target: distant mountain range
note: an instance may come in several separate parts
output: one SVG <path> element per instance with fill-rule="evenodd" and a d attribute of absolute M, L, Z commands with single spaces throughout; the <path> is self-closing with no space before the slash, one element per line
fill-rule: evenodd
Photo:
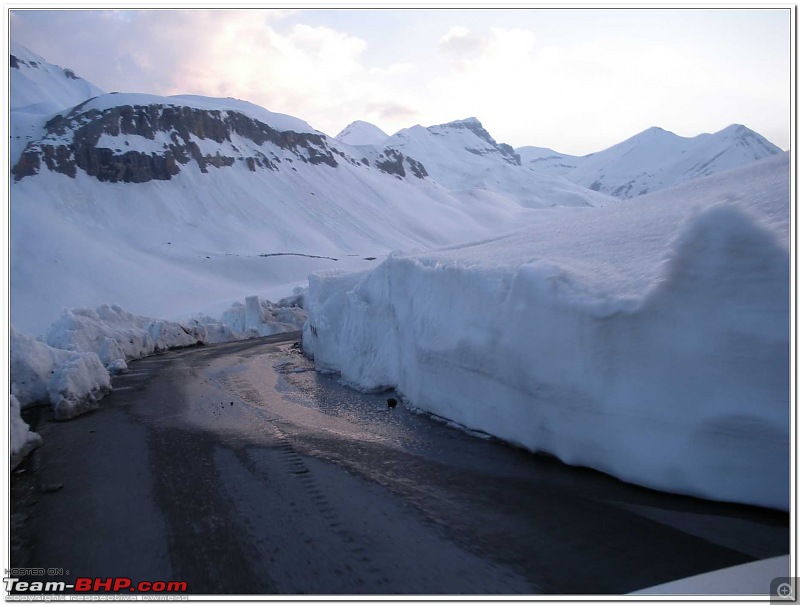
<path fill-rule="evenodd" d="M 742 125 L 734 124 L 713 134 L 702 134 L 691 138 L 683 137 L 657 127 L 650 128 L 606 150 L 580 157 L 562 154 L 546 148 L 524 147 L 518 149 L 523 165 L 542 174 L 557 175 L 588 188 L 621 198 L 629 198 L 674 186 L 687 181 L 738 167 L 783 151 L 757 133 Z"/>
<path fill-rule="evenodd" d="M 298 118 L 272 112 L 244 101 L 187 95 L 168 97 L 128 93 L 105 93 L 70 70 L 53 65 L 21 46 L 12 44 L 10 61 L 11 279 L 11 319 L 22 331 L 40 332 L 64 307 L 118 302 L 135 313 L 162 316 L 219 308 L 247 294 L 269 295 L 304 282 L 309 272 L 327 268 L 360 268 L 394 249 L 426 248 L 488 237 L 536 220 L 536 209 L 557 206 L 593 207 L 617 204 L 623 198 L 749 162 L 779 150 L 745 127 L 732 127 L 720 133 L 688 139 L 653 130 L 597 154 L 579 158 L 498 143 L 474 117 L 431 127 L 414 126 L 389 136 L 374 125 L 355 121 L 333 139 Z M 674 141 L 705 141 L 704 145 L 682 147 Z"/>

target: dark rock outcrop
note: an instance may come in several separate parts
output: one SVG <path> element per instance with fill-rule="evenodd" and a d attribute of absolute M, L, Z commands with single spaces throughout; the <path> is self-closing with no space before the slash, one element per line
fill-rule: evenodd
<path fill-rule="evenodd" d="M 510 164 L 521 165 L 521 159 L 519 154 L 515 153 L 513 147 L 504 143 L 497 143 L 493 137 L 485 130 L 480 122 L 474 118 L 453 122 L 443 125 L 449 128 L 465 129 L 473 132 L 476 136 L 490 145 L 499 152 L 503 159 Z M 477 149 L 466 148 L 466 150 L 476 155 L 485 156 L 485 151 Z"/>
<path fill-rule="evenodd" d="M 399 151 L 388 147 L 375 161 L 375 166 L 385 173 L 397 176 L 402 178 L 406 176 L 405 166 L 407 165 L 411 173 L 416 177 L 421 179 L 428 176 L 427 171 L 421 163 L 408 156 L 406 156 Z"/>
<path fill-rule="evenodd" d="M 381 171 L 385 173 L 402 177 L 406 175 L 403 163 L 404 157 L 402 153 L 393 149 L 387 149 L 375 162 L 375 164 Z"/>
<path fill-rule="evenodd" d="M 156 104 L 131 106 L 123 105 L 101 110 L 85 108 L 88 101 L 77 106 L 67 114 L 54 116 L 45 126 L 46 134 L 42 140 L 29 143 L 12 172 L 16 181 L 37 173 L 44 164 L 49 170 L 75 177 L 79 168 L 100 181 L 138 183 L 154 180 L 168 180 L 180 172 L 181 166 L 195 160 L 202 172 L 207 172 L 209 165 L 218 168 L 234 165 L 239 160 L 251 171 L 261 169 L 276 170 L 281 158 L 268 147 L 257 149 L 266 143 L 287 151 L 298 160 L 314 165 L 323 164 L 333 167 L 339 165 L 323 134 L 276 130 L 263 123 L 236 111 L 199 109 L 191 107 Z M 98 145 L 103 134 L 113 137 L 138 136 L 154 142 L 151 151 L 112 149 Z M 205 140 L 221 146 L 228 142 L 226 156 L 217 149 L 213 153 L 203 152 L 198 144 Z M 230 142 L 233 134 L 252 142 L 247 151 L 242 151 Z"/>

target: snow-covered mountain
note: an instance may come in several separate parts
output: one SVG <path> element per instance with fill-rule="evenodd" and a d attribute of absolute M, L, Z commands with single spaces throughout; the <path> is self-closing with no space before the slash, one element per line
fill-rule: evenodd
<path fill-rule="evenodd" d="M 23 331 L 40 333 L 64 308 L 116 303 L 135 313 L 172 319 L 194 311 L 216 312 L 252 293 L 272 299 L 289 294 L 293 286 L 305 283 L 309 272 L 330 268 L 360 269 L 392 250 L 419 249 L 485 238 L 535 220 L 535 209 L 556 206 L 592 207 L 617 204 L 617 199 L 560 177 L 531 171 L 512 147 L 496 142 L 475 117 L 427 128 L 415 126 L 388 137 L 373 125 L 355 122 L 334 140 L 299 119 L 234 99 L 216 99 L 187 95 L 168 97 L 128 93 L 107 93 L 15 45 L 11 71 L 11 307 L 12 321 Z M 721 154 L 697 174 L 731 161 L 732 155 Z"/>
<path fill-rule="evenodd" d="M 529 147 L 518 149 L 525 166 L 544 174 L 559 175 L 582 186 L 620 198 L 629 198 L 674 186 L 687 181 L 742 166 L 780 152 L 779 148 L 757 133 L 741 125 L 735 124 L 713 134 L 702 134 L 695 137 L 683 137 L 657 127 L 650 128 L 608 149 L 581 157 L 562 154 L 549 149 Z"/>
<path fill-rule="evenodd" d="M 165 98 L 151 95 L 110 93 L 84 101 L 68 111 L 56 114 L 47 121 L 41 140 L 27 146 L 12 171 L 16 181 L 36 174 L 44 168 L 75 178 L 78 168 L 101 181 L 139 183 L 155 180 L 169 180 L 192 160 L 197 164 L 201 172 L 207 172 L 208 165 L 218 168 L 228 167 L 239 161 L 251 171 L 262 169 L 276 170 L 282 161 L 291 162 L 299 160 L 314 165 L 324 163 L 335 168 L 338 164 L 325 136 L 311 128 L 306 122 L 286 115 L 273 113 L 252 104 L 232 99 L 213 99 L 188 95 Z M 275 148 L 285 151 L 280 158 Z"/>
<path fill-rule="evenodd" d="M 366 165 L 338 144 L 301 121 L 232 100 L 111 94 L 100 96 L 49 118 L 39 139 L 29 142 L 11 171 L 11 255 L 12 321 L 25 331 L 39 332 L 66 307 L 118 303 L 138 313 L 163 316 L 207 310 L 206 305 L 227 303 L 247 295 L 269 293 L 271 287 L 301 283 L 312 270 L 349 266 L 360 267 L 393 249 L 422 247 L 488 235 L 487 225 L 508 229 L 523 209 L 509 202 L 504 205 L 465 204 L 422 174 L 403 155 Z"/>
<path fill-rule="evenodd" d="M 583 157 L 560 153 L 549 148 L 529 146 L 524 146 L 514 149 L 520 157 L 522 165 L 535 171 L 546 174 L 560 176 L 568 173 L 579 165 L 583 159 Z"/>
<path fill-rule="evenodd" d="M 600 206 L 614 201 L 600 194 L 596 196 L 562 178 L 536 173 L 522 166 L 520 157 L 510 145 L 496 142 L 475 117 L 465 119 L 426 128 L 418 125 L 398 132 L 390 137 L 383 145 L 387 148 L 397 150 L 420 161 L 432 179 L 464 197 L 490 200 L 496 197 L 509 198 L 526 207 L 537 208 L 556 206 Z"/>
<path fill-rule="evenodd" d="M 335 138 L 339 142 L 354 146 L 370 145 L 371 146 L 382 146 L 389 137 L 386 133 L 376 126 L 370 123 L 359 120 L 356 120 L 343 129 Z"/>
<path fill-rule="evenodd" d="M 330 138 L 299 119 L 270 111 L 244 101 L 190 96 L 163 97 L 140 94 L 103 94 L 87 84 L 85 92 L 63 97 L 59 111 L 33 119 L 29 113 L 12 110 L 11 260 L 12 320 L 20 330 L 39 333 L 66 307 L 119 303 L 134 313 L 171 318 L 198 311 L 215 312 L 252 293 L 272 298 L 290 293 L 292 286 L 304 283 L 310 271 L 328 268 L 362 268 L 391 250 L 421 248 L 478 238 L 505 231 L 529 219 L 530 213 L 512 194 L 455 192 L 431 177 L 423 164 L 404 148 L 374 145 L 356 147 Z M 563 195 L 550 195 L 548 205 L 562 203 L 591 205 L 609 198 L 562 180 Z M 53 100 L 61 90 L 60 69 L 38 60 L 38 68 L 52 77 L 40 81 L 42 99 Z M 485 149 L 520 171 L 512 150 L 487 141 Z M 33 55 L 18 49 L 26 62 Z M 463 128 L 473 139 L 475 128 Z"/>

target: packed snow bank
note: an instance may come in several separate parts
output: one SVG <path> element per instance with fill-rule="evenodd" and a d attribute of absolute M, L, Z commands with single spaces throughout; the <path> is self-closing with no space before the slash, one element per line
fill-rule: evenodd
<path fill-rule="evenodd" d="M 11 391 L 22 407 L 37 402 L 51 402 L 56 419 L 67 419 L 97 408 L 97 401 L 111 390 L 109 374 L 97 354 L 93 352 L 66 351 L 52 347 L 29 336 L 15 331 L 12 325 L 10 333 L 10 361 Z"/>
<path fill-rule="evenodd" d="M 161 351 L 203 343 L 225 342 L 300 330 L 306 319 L 303 307 L 306 291 L 298 288 L 294 294 L 275 303 L 252 296 L 246 297 L 244 305 L 235 302 L 219 320 L 202 314 L 182 323 L 150 318 L 129 313 L 117 305 L 103 305 L 95 309 L 67 309 L 47 332 L 46 343 L 16 331 L 12 325 L 10 338 L 11 408 L 11 460 L 12 468 L 41 441 L 38 435 L 29 431 L 19 412 L 19 408 L 36 403 L 51 403 L 55 419 L 66 420 L 97 408 L 99 399 L 111 391 L 110 376 L 127 370 L 127 362 Z"/>
<path fill-rule="evenodd" d="M 19 402 L 13 394 L 10 397 L 10 466 L 12 470 L 36 447 L 42 444 L 41 437 L 37 433 L 30 431 L 29 425 L 25 423 L 21 416 L 21 407 Z"/>
<path fill-rule="evenodd" d="M 552 453 L 568 463 L 592 467 L 645 486 L 709 498 L 787 509 L 789 504 L 789 159 L 784 156 L 609 208 L 543 211 L 538 224 L 511 236 L 417 255 L 394 254 L 374 270 L 358 274 L 322 273 L 311 277 L 303 344 L 320 369 L 341 371 L 344 380 L 364 389 L 398 388 L 414 406 L 530 449 Z"/>
<path fill-rule="evenodd" d="M 268 300 L 260 301 L 257 296 L 246 296 L 244 304 L 237 302 L 224 312 L 219 320 L 200 315 L 192 318 L 188 323 L 191 328 L 203 334 L 202 340 L 207 343 L 212 343 L 285 333 L 302 329 L 306 319 L 306 314 L 303 308 L 303 301 L 305 293 L 301 292 L 274 303 Z"/>
<path fill-rule="evenodd" d="M 11 329 L 11 373 L 12 391 L 23 406 L 36 402 L 51 401 L 59 419 L 70 418 L 96 407 L 96 401 L 110 390 L 109 374 L 126 371 L 128 362 L 157 352 L 204 343 L 216 343 L 300 330 L 306 318 L 302 305 L 305 293 L 301 291 L 276 303 L 259 300 L 257 296 L 247 297 L 246 304 L 236 303 L 218 319 L 198 315 L 187 321 L 175 322 L 135 315 L 115 305 L 102 305 L 96 309 L 72 309 L 64 311 L 61 317 L 51 325 L 43 342 Z"/>
<path fill-rule="evenodd" d="M 302 292 L 275 303 L 252 296 L 246 297 L 244 304 L 236 302 L 218 319 L 199 314 L 186 321 L 174 322 L 137 315 L 126 311 L 117 305 L 102 305 L 95 310 L 82 308 L 66 310 L 47 332 L 46 343 L 53 347 L 70 351 L 90 351 L 96 353 L 107 368 L 115 372 L 124 371 L 128 361 L 171 349 L 199 344 L 224 342 L 300 330 L 306 318 L 302 305 Z"/>
<path fill-rule="evenodd" d="M 121 360 L 125 362 L 169 349 L 197 344 L 199 340 L 198 335 L 177 323 L 140 316 L 127 312 L 117 305 L 102 305 L 95 310 L 89 309 L 75 309 L 65 310 L 61 317 L 51 326 L 46 335 L 46 343 L 55 348 L 73 351 L 94 351 L 106 366 Z"/>

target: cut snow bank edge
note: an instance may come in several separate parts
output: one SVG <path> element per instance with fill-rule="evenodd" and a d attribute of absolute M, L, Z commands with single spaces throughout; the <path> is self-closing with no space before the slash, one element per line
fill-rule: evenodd
<path fill-rule="evenodd" d="M 10 332 L 10 359 L 11 393 L 22 407 L 41 401 L 49 401 L 53 408 L 55 418 L 61 420 L 68 419 L 97 408 L 97 401 L 111 391 L 110 376 L 97 354 L 91 351 L 68 351 L 52 347 L 27 335 L 17 332 L 12 326 Z"/>
<path fill-rule="evenodd" d="M 707 208 L 688 221 L 673 243 L 661 277 L 639 300 L 615 300 L 590 292 L 566 270 L 540 259 L 514 267 L 483 267 L 424 256 L 393 255 L 372 271 L 358 274 L 322 273 L 311 276 L 303 347 L 321 369 L 340 371 L 344 380 L 365 389 L 396 388 L 417 407 L 532 450 L 550 452 L 569 464 L 592 467 L 637 484 L 667 491 L 788 510 L 789 501 L 789 256 L 779 239 L 743 209 L 725 203 Z"/>
<path fill-rule="evenodd" d="M 42 440 L 38 435 L 29 431 L 20 414 L 20 408 L 40 402 L 50 402 L 56 419 L 66 420 L 97 408 L 99 400 L 112 390 L 110 375 L 127 371 L 127 362 L 161 351 L 200 344 L 224 342 L 299 330 L 305 320 L 302 290 L 276 303 L 259 300 L 257 296 L 246 297 L 245 304 L 235 303 L 219 320 L 204 316 L 196 316 L 185 322 L 174 322 L 150 318 L 129 313 L 117 305 L 103 305 L 95 309 L 67 309 L 47 332 L 44 342 L 10 328 L 10 362 L 11 390 L 10 411 L 12 468 Z"/>
<path fill-rule="evenodd" d="M 31 431 L 29 427 L 24 421 L 21 416 L 21 407 L 19 402 L 14 395 L 10 395 L 10 467 L 12 471 L 34 448 L 39 446 L 42 442 L 40 435 Z"/>

